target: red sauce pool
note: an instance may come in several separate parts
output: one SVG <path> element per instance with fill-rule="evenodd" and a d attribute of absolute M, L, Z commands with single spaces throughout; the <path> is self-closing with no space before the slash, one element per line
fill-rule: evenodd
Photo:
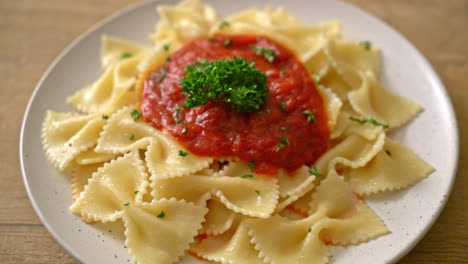
<path fill-rule="evenodd" d="M 158 69 L 148 75 L 143 88 L 140 109 L 145 121 L 158 129 L 166 131 L 193 153 L 202 156 L 222 157 L 235 156 L 247 162 L 253 162 L 255 172 L 274 176 L 279 168 L 292 171 L 305 164 L 312 164 L 326 151 L 329 132 L 327 117 L 323 105 L 323 101 L 306 69 L 290 50 L 278 43 L 265 37 L 246 35 L 225 36 L 218 35 L 213 39 L 197 39 L 187 44 L 171 56 L 164 66 L 167 72 L 161 80 L 157 81 L 163 71 Z M 181 81 L 185 74 L 184 67 L 197 61 L 229 59 L 235 56 L 254 61 L 256 67 L 266 74 L 269 92 L 265 105 L 258 111 L 249 114 L 236 112 L 228 103 L 212 103 L 196 108 L 184 108 L 186 96 L 182 94 Z M 273 61 L 269 62 L 261 55 L 257 55 L 250 45 L 273 49 L 277 55 Z M 315 115 L 315 122 L 309 122 L 303 111 L 308 109 Z M 287 138 L 290 145 L 277 151 L 278 146 L 282 143 L 280 137 Z M 224 45 L 226 38 L 232 40 L 229 46 Z"/>

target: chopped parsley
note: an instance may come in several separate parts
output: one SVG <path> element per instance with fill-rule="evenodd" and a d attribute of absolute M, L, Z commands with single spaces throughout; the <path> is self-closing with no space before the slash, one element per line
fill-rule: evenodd
<path fill-rule="evenodd" d="M 280 108 L 283 112 L 286 111 L 286 104 L 287 103 L 283 102 L 280 104 Z"/>
<path fill-rule="evenodd" d="M 184 157 L 188 156 L 190 153 L 188 152 L 184 152 L 183 150 L 179 150 L 178 155 Z"/>
<path fill-rule="evenodd" d="M 289 132 L 289 130 L 285 127 L 281 127 L 280 129 L 284 132 Z"/>
<path fill-rule="evenodd" d="M 128 202 L 122 205 L 126 206 L 129 206 L 130 203 Z"/>
<path fill-rule="evenodd" d="M 360 119 L 356 117 L 350 116 L 349 119 L 353 121 L 358 122 L 360 124 L 370 123 L 371 124 L 376 126 L 380 126 L 384 129 L 386 129 L 390 127 L 388 126 L 390 125 L 381 123 L 376 120 L 372 118 L 364 119 Z"/>
<path fill-rule="evenodd" d="M 141 117 L 141 113 L 136 109 L 135 109 L 131 112 L 131 116 L 135 121 L 137 120 Z"/>
<path fill-rule="evenodd" d="M 307 109 L 303 111 L 302 114 L 307 116 L 307 121 L 310 122 L 315 123 L 316 121 L 315 116 L 310 109 Z"/>
<path fill-rule="evenodd" d="M 134 134 L 132 132 L 132 134 L 129 139 L 132 140 L 136 139 L 135 138 Z"/>
<path fill-rule="evenodd" d="M 318 72 L 314 74 L 314 82 L 317 84 L 319 84 L 321 80 L 321 77 L 319 73 Z"/>
<path fill-rule="evenodd" d="M 133 54 L 128 52 L 126 52 L 122 54 L 120 58 L 123 59 L 129 58 L 133 56 Z"/>
<path fill-rule="evenodd" d="M 309 228 L 308 230 L 309 234 L 312 230 L 312 228 Z"/>
<path fill-rule="evenodd" d="M 282 75 L 284 75 L 288 72 L 286 70 L 282 70 L 280 73 Z"/>
<path fill-rule="evenodd" d="M 261 193 L 260 190 L 255 190 L 255 192 L 256 192 L 259 197 Z"/>
<path fill-rule="evenodd" d="M 252 158 L 250 162 L 248 163 L 247 164 L 251 171 L 253 171 L 255 167 L 254 163 L 255 161 L 256 160 Z"/>
<path fill-rule="evenodd" d="M 313 169 L 309 170 L 309 174 L 314 176 L 319 179 L 320 179 L 324 176 L 320 173 L 319 173 L 317 168 L 315 164 L 314 165 L 313 163 L 312 168 Z"/>
<path fill-rule="evenodd" d="M 254 176 L 251 174 L 246 174 L 240 177 L 243 178 L 250 178 Z"/>
<path fill-rule="evenodd" d="M 270 48 L 268 48 L 258 47 L 254 45 L 250 45 L 250 46 L 255 53 L 255 54 L 259 55 L 263 55 L 264 58 L 269 62 L 273 62 L 276 57 L 276 54 L 274 50 Z"/>
<path fill-rule="evenodd" d="M 226 39 L 223 44 L 224 44 L 225 47 L 228 47 L 231 43 L 232 41 L 230 39 Z"/>
<path fill-rule="evenodd" d="M 231 24 L 227 21 L 222 21 L 219 26 L 219 30 L 223 30 L 224 28 L 229 26 Z"/>
<path fill-rule="evenodd" d="M 288 139 L 289 138 L 281 137 L 280 135 L 279 140 L 283 143 L 287 145 L 285 146 L 289 146 L 290 144 L 290 143 Z"/>
<path fill-rule="evenodd" d="M 215 36 L 211 36 L 207 38 L 209 39 L 208 40 L 212 41 L 216 39 L 216 37 Z"/>
<path fill-rule="evenodd" d="M 171 44 L 169 41 L 167 44 L 166 42 L 163 46 L 163 47 L 165 51 L 169 51 Z"/>
<path fill-rule="evenodd" d="M 102 115 L 102 119 L 107 120 L 108 120 L 109 116 L 107 115 Z"/>
<path fill-rule="evenodd" d="M 183 134 L 187 133 L 188 129 L 185 127 L 184 127 L 181 132 Z"/>
<path fill-rule="evenodd" d="M 370 41 L 363 41 L 359 43 L 366 51 L 369 51 L 371 49 L 372 45 Z"/>
<path fill-rule="evenodd" d="M 161 73 L 155 80 L 155 82 L 159 82 L 166 76 L 167 72 L 166 66 L 165 68 L 164 66 L 160 68 Z"/>
<path fill-rule="evenodd" d="M 72 143 L 69 143 L 68 146 L 71 147 L 72 145 Z"/>
<path fill-rule="evenodd" d="M 290 145 L 290 143 L 288 139 L 284 137 L 282 137 L 280 136 L 279 140 L 281 140 L 279 141 L 283 143 L 280 143 L 276 149 L 276 152 L 278 152 L 282 149 Z"/>
<path fill-rule="evenodd" d="M 235 57 L 230 60 L 218 60 L 209 62 L 206 60 L 203 62 L 198 61 L 191 65 L 185 67 L 186 76 L 182 80 L 181 85 L 183 90 L 183 94 L 188 96 L 184 105 L 186 107 L 198 107 L 207 104 L 212 100 L 217 102 L 222 101 L 229 103 L 233 109 L 239 112 L 245 112 L 249 113 L 259 109 L 265 104 L 267 96 L 269 92 L 267 88 L 267 76 L 256 68 L 254 62 L 250 62 L 243 58 Z"/>
<path fill-rule="evenodd" d="M 156 216 L 159 218 L 164 219 L 165 215 L 165 212 L 163 211 L 161 211 L 159 215 Z"/>
<path fill-rule="evenodd" d="M 266 113 L 269 114 L 271 113 L 271 109 L 266 109 Z"/>
<path fill-rule="evenodd" d="M 137 189 L 134 193 L 134 194 L 138 194 L 139 192 Z"/>

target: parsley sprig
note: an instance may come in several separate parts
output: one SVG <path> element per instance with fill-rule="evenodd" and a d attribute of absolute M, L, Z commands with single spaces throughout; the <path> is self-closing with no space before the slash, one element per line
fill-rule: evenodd
<path fill-rule="evenodd" d="M 372 118 L 364 119 L 360 119 L 356 117 L 350 116 L 349 119 L 353 121 L 358 122 L 360 124 L 370 123 L 371 124 L 376 126 L 380 126 L 384 129 L 386 129 L 390 127 L 388 126 L 390 125 L 381 123 L 376 120 Z"/>
<path fill-rule="evenodd" d="M 186 66 L 185 71 L 187 74 L 182 80 L 181 84 L 184 94 L 188 96 L 184 105 L 186 107 L 198 107 L 207 104 L 212 100 L 217 102 L 222 101 L 229 103 L 236 111 L 249 113 L 259 109 L 264 105 L 269 91 L 267 88 L 267 76 L 256 68 L 254 62 L 250 62 L 243 58 L 235 57 L 231 60 L 220 60 L 208 62 L 206 59 L 203 63 L 198 61 L 194 64 Z"/>

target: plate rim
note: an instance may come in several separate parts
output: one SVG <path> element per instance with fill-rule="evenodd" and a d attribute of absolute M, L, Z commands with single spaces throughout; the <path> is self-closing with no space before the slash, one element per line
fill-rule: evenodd
<path fill-rule="evenodd" d="M 404 45 L 408 47 L 418 60 L 424 71 L 429 73 L 428 77 L 433 86 L 436 86 L 442 97 L 449 107 L 446 109 L 450 119 L 450 127 L 448 131 L 455 147 L 452 151 L 455 158 L 449 163 L 450 173 L 450 180 L 447 191 L 447 195 L 444 196 L 429 222 L 418 234 L 414 240 L 409 243 L 408 247 L 393 256 L 388 262 L 395 263 L 409 253 L 421 240 L 433 226 L 444 209 L 451 195 L 458 169 L 460 146 L 459 130 L 454 107 L 452 101 L 444 84 L 432 65 L 424 55 L 401 33 L 385 21 L 374 15 L 350 3 L 339 0 L 334 1 L 378 23 L 382 24 L 402 41 Z M 131 4 L 113 13 L 94 24 L 69 43 L 50 64 L 41 76 L 34 89 L 29 99 L 24 112 L 20 131 L 19 144 L 19 155 L 22 178 L 29 200 L 36 214 L 39 218 L 42 224 L 57 242 L 71 255 L 81 263 L 85 263 L 81 255 L 77 254 L 70 245 L 63 240 L 59 234 L 55 232 L 53 228 L 43 214 L 36 201 L 32 195 L 26 174 L 25 168 L 24 145 L 24 139 L 25 129 L 30 113 L 31 107 L 37 95 L 45 80 L 60 61 L 67 55 L 84 39 L 110 22 L 135 10 L 147 5 L 154 4 L 158 5 L 167 1 L 153 0 L 145 0 L 137 3 Z"/>

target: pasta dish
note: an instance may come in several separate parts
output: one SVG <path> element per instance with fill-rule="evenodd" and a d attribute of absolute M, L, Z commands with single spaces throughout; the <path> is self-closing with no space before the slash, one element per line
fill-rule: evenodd
<path fill-rule="evenodd" d="M 108 36 L 102 38 L 101 61 L 103 72 L 100 78 L 67 99 L 78 113 L 62 113 L 49 110 L 44 120 L 42 134 L 44 150 L 51 163 L 60 171 L 70 171 L 73 201 L 69 209 L 87 223 L 124 221 L 127 251 L 135 263 L 175 263 L 188 253 L 201 259 L 218 263 L 329 263 L 328 246 L 349 246 L 369 241 L 390 232 L 383 221 L 365 202 L 365 197 L 384 192 L 401 190 L 428 176 L 434 169 L 409 149 L 388 137 L 388 133 L 407 123 L 422 110 L 420 106 L 384 88 L 379 81 L 381 63 L 378 49 L 369 42 L 349 42 L 341 38 L 339 21 L 330 21 L 315 25 L 304 25 L 283 8 L 249 9 L 220 19 L 212 7 L 197 0 L 186 0 L 175 6 L 158 6 L 160 18 L 153 35 L 154 45 L 150 47 Z"/>

